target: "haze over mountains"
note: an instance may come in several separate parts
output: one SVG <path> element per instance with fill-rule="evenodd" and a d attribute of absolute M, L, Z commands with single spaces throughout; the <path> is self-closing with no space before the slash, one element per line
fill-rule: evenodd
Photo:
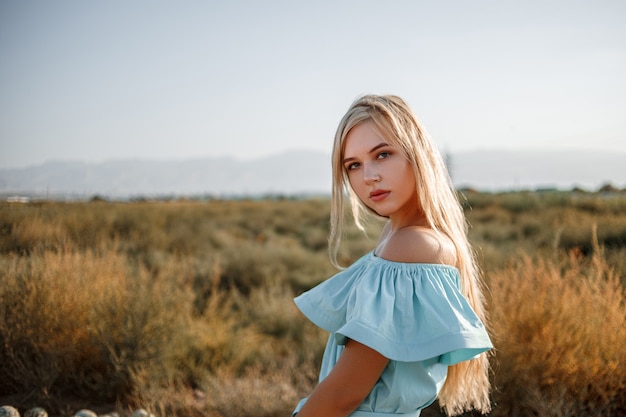
<path fill-rule="evenodd" d="M 160 161 L 154 160 L 113 160 L 100 163 L 87 163 L 75 161 L 56 161 L 19 169 L 0 169 L 0 193 L 55 198 L 88 198 L 95 195 L 111 198 L 122 198 L 164 196 L 196 196 L 209 195 L 219 197 L 242 196 L 331 194 L 330 154 L 314 151 L 291 151 L 252 160 L 242 160 L 226 157 Z M 576 186 L 593 192 L 607 182 L 619 188 L 626 188 L 626 153 L 594 151 L 516 151 L 478 150 L 451 154 L 448 158 L 454 184 L 461 189 L 469 187 L 483 191 L 496 191 L 547 188 L 570 189 Z"/>

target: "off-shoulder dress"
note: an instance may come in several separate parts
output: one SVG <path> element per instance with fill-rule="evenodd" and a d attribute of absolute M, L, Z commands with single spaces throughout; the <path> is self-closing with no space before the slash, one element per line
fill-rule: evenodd
<path fill-rule="evenodd" d="M 459 271 L 454 267 L 442 264 L 406 263 L 392 261 L 379 257 L 372 251 L 344 270 L 299 296 L 294 301 L 303 314 L 316 325 L 330 333 L 323 357 L 319 378 L 320 382 L 330 373 L 342 352 L 347 339 L 353 339 L 375 350 L 390 360 L 372 390 L 350 417 L 383 417 L 392 415 L 419 416 L 421 410 L 433 402 L 446 379 L 448 366 L 470 359 L 493 347 L 483 324 L 462 294 Z M 299 402 L 293 414 L 295 416 L 305 402 L 306 398 Z"/>

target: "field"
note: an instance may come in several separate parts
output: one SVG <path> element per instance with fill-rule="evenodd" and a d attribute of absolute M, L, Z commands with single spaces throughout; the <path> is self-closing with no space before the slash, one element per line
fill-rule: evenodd
<path fill-rule="evenodd" d="M 314 387 L 326 335 L 301 317 L 291 299 L 335 272 L 327 257 L 329 203 L 328 199 L 277 199 L 257 200 L 179 200 L 173 201 L 0 203 L 0 404 L 11 404 L 23 411 L 36 405 L 45 407 L 51 416 L 71 415 L 80 408 L 130 415 L 130 410 L 141 407 L 161 416 L 256 417 L 288 416 L 296 402 Z M 467 192 L 462 198 L 471 227 L 469 236 L 478 253 L 487 286 L 492 335 L 496 348 L 492 361 L 493 416 L 614 416 L 626 414 L 626 197 L 625 193 L 529 192 L 486 194 Z M 346 265 L 371 249 L 381 222 L 371 219 L 366 237 L 357 229 L 349 229 L 339 259 Z M 422 416 L 441 416 L 436 402 Z"/>

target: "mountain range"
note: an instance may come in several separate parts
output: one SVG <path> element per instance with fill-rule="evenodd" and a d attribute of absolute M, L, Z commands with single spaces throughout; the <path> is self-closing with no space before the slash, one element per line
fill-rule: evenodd
<path fill-rule="evenodd" d="M 251 160 L 240 160 L 228 157 L 175 160 L 145 160 L 123 159 L 94 163 L 74 161 L 54 161 L 23 168 L 0 169 L 0 195 L 23 195 L 52 198 L 88 198 L 96 195 L 104 197 L 121 199 L 137 197 L 174 196 L 208 196 L 223 197 L 246 196 L 331 194 L 330 154 L 318 151 L 291 151 Z M 595 151 L 526 151 L 476 150 L 447 154 L 446 159 L 455 185 L 459 188 L 471 188 L 483 191 L 497 191 L 546 188 L 569 189 L 577 187 L 593 191 L 608 183 L 619 188 L 626 188 L 626 153 Z"/>

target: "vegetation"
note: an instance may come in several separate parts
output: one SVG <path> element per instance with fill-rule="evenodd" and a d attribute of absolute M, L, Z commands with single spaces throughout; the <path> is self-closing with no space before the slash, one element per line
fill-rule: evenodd
<path fill-rule="evenodd" d="M 67 415 L 86 407 L 128 415 L 133 408 L 144 407 L 157 415 L 233 417 L 246 416 L 288 416 L 297 401 L 314 387 L 326 335 L 300 316 L 291 298 L 335 273 L 327 258 L 328 199 L 300 199 L 108 202 L 98 198 L 90 202 L 0 203 L 0 402 L 25 410 L 36 405 L 46 407 L 51 415 Z M 468 192 L 462 196 L 471 226 L 470 237 L 478 252 L 489 291 L 489 306 L 496 352 L 493 360 L 494 416 L 614 416 L 626 411 L 626 299 L 626 195 L 570 192 L 484 194 Z M 342 248 L 341 261 L 347 265 L 372 248 L 375 241 L 350 228 Z M 372 220 L 368 235 L 375 236 L 381 222 Z M 440 416 L 436 403 L 422 415 Z"/>

